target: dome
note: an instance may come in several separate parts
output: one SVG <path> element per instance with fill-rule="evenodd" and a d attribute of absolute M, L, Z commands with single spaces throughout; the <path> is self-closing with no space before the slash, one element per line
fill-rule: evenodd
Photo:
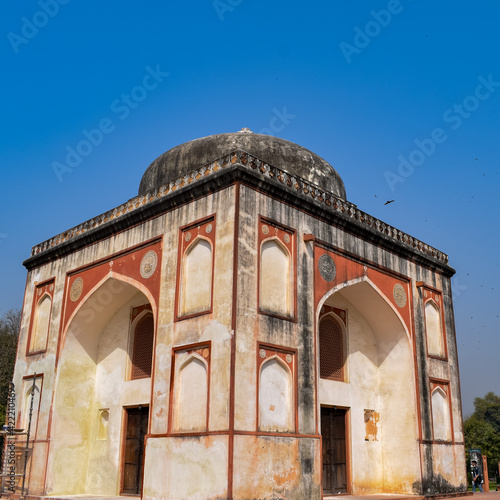
<path fill-rule="evenodd" d="M 333 167 L 318 155 L 294 143 L 272 136 L 253 133 L 246 128 L 239 132 L 219 134 L 196 139 L 177 146 L 167 151 L 152 162 L 143 175 L 139 189 L 139 195 L 173 181 L 199 167 L 207 164 L 239 149 L 275 167 L 315 184 L 322 189 L 346 200 L 345 188 L 342 179 Z"/>

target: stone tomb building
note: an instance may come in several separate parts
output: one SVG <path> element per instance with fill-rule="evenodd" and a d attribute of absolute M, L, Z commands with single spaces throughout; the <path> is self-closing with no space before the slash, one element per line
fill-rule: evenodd
<path fill-rule="evenodd" d="M 214 135 L 176 146 L 156 159 L 145 172 L 136 198 L 34 247 L 25 263 L 28 273 L 14 382 L 18 393 L 18 427 L 27 426 L 30 395 L 35 381 L 35 401 L 28 481 L 30 495 L 139 495 L 148 499 L 319 499 L 326 495 L 392 493 L 430 495 L 466 491 L 466 478 L 458 366 L 450 280 L 454 272 L 445 254 L 359 210 L 347 200 L 342 179 L 324 159 L 294 143 L 244 130 L 238 133 Z"/>

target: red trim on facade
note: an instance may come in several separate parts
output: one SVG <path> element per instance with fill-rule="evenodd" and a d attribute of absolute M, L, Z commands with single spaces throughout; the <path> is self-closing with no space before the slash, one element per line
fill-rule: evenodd
<path fill-rule="evenodd" d="M 257 280 L 257 301 L 259 314 L 265 315 L 293 322 L 297 322 L 297 255 L 296 230 L 261 215 L 258 221 L 257 231 L 258 241 Z M 292 305 L 292 314 L 284 316 L 279 314 L 264 310 L 261 307 L 260 300 L 261 268 L 262 246 L 265 241 L 278 240 L 279 244 L 286 248 L 291 258 L 291 265 L 292 269 L 290 270 L 291 288 L 290 292 L 292 295 L 291 299 Z M 265 234 L 263 231 L 263 226 L 271 226 L 274 230 L 275 234 Z M 286 243 L 285 235 L 288 235 L 290 241 Z"/>
<path fill-rule="evenodd" d="M 216 238 L 216 213 L 183 226 L 179 228 L 179 235 L 177 259 L 176 281 L 175 292 L 174 320 L 175 322 L 203 315 L 210 314 L 213 312 L 214 270 L 215 264 Z M 212 251 L 212 275 L 211 282 L 210 305 L 208 309 L 194 313 L 184 314 L 180 314 L 182 277 L 184 257 L 188 249 L 199 239 L 203 239 L 210 242 Z M 206 229 L 209 224 L 213 226 L 207 234 Z M 197 233 L 193 238 L 190 231 L 197 231 Z M 189 233 L 189 240 L 185 239 Z"/>
<path fill-rule="evenodd" d="M 29 330 L 26 347 L 26 356 L 29 356 L 46 352 L 48 344 L 50 329 L 52 318 L 53 298 L 55 287 L 55 276 L 40 283 L 35 283 L 31 313 L 30 317 Z M 48 296 L 51 300 L 51 304 L 48 321 L 48 326 L 45 345 L 45 349 L 40 349 L 36 351 L 30 351 L 30 346 L 32 338 L 35 318 L 38 307 L 44 296 Z"/>
<path fill-rule="evenodd" d="M 167 432 L 169 436 L 188 435 L 192 435 L 196 434 L 205 435 L 209 430 L 210 400 L 211 368 L 211 362 L 212 340 L 179 346 L 173 347 L 171 353 L 172 358 L 171 363 L 170 392 L 169 390 L 169 406 Z M 205 431 L 199 431 L 189 432 L 185 431 L 177 432 L 172 430 L 173 414 L 173 404 L 175 393 L 175 371 L 176 353 L 186 352 L 188 354 L 195 353 L 206 360 L 207 364 L 207 401 Z M 204 349 L 208 349 L 208 353 L 206 357 L 198 351 L 203 351 Z"/>

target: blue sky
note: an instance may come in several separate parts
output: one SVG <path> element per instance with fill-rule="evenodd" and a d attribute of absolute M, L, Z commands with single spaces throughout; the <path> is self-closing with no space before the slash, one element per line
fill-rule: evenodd
<path fill-rule="evenodd" d="M 493 390 L 500 395 L 500 324 L 498 303 L 500 148 L 500 81 L 498 25 L 500 5 L 493 0 L 480 2 L 415 0 L 285 2 L 256 0 L 217 0 L 174 2 L 30 0 L 1 6 L 0 56 L 2 61 L 0 131 L 2 211 L 0 215 L 0 313 L 22 305 L 26 274 L 22 264 L 32 246 L 134 197 L 144 170 L 157 156 L 176 145 L 198 137 L 249 128 L 255 132 L 271 133 L 309 148 L 330 162 L 344 179 L 348 199 L 363 210 L 449 254 L 451 264 L 458 272 L 453 282 L 464 413 L 472 412 L 472 399 Z M 85 149 L 86 134 L 95 142 Z M 73 149 L 80 157 L 67 157 Z"/>

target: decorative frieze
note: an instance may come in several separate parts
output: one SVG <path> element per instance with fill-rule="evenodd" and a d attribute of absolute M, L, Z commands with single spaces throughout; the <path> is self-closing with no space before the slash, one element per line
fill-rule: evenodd
<path fill-rule="evenodd" d="M 257 172 L 267 178 L 280 183 L 297 192 L 307 196 L 333 212 L 337 212 L 381 233 L 387 238 L 407 245 L 417 252 L 436 259 L 444 264 L 448 264 L 448 256 L 444 253 L 379 220 L 360 210 L 353 204 L 321 189 L 317 186 L 309 182 L 266 163 L 241 150 L 237 150 L 197 169 L 145 194 L 136 197 L 110 211 L 104 213 L 37 245 L 32 248 L 31 256 L 35 256 L 60 244 L 112 221 L 119 219 L 145 205 L 166 196 L 175 191 L 184 187 L 198 182 L 222 169 L 228 168 L 237 164 L 248 170 Z"/>

